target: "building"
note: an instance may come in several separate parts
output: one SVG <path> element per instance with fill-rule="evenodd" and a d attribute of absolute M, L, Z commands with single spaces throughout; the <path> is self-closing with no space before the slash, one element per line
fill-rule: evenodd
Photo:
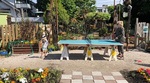
<path fill-rule="evenodd" d="M 30 0 L 0 0 L 0 11 L 1 15 L 3 13 L 8 14 L 11 18 L 11 23 L 17 22 L 21 22 L 23 18 L 24 19 L 28 19 L 33 22 L 43 22 L 43 18 L 41 17 L 40 17 L 43 13 L 42 11 L 38 11 L 38 10 L 39 9 L 35 8 L 35 3 Z"/>
<path fill-rule="evenodd" d="M 102 5 L 102 7 L 97 7 L 97 11 L 99 12 L 108 13 L 108 8 L 107 10 L 108 5 Z"/>

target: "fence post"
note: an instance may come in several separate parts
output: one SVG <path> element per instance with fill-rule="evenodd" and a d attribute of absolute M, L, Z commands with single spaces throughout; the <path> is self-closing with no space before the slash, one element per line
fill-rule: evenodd
<path fill-rule="evenodd" d="M 134 47 L 136 48 L 138 44 L 138 40 L 137 33 L 138 35 L 137 31 L 138 26 L 139 28 L 138 24 L 139 26 L 138 22 L 138 18 L 136 18 L 135 31 L 134 36 L 135 34 L 135 38 Z"/>
<path fill-rule="evenodd" d="M 150 22 L 148 25 L 148 41 L 150 41 Z"/>
<path fill-rule="evenodd" d="M 18 39 L 18 25 L 15 25 L 15 40 Z"/>
<path fill-rule="evenodd" d="M 12 31 L 12 39 L 14 42 L 15 38 L 15 34 L 14 29 L 14 25 L 11 25 Z"/>
<path fill-rule="evenodd" d="M 8 29 L 9 35 L 9 41 L 12 41 L 12 30 L 10 29 L 12 29 L 10 25 L 8 25 Z"/>

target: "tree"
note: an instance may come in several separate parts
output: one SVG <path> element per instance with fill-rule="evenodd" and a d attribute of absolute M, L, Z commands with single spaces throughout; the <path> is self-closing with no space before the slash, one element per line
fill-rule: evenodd
<path fill-rule="evenodd" d="M 87 33 L 90 33 L 92 31 L 100 31 L 100 28 L 104 28 L 103 23 L 104 25 L 105 21 L 110 19 L 110 14 L 101 12 L 89 12 L 91 13 L 87 13 L 86 16 L 86 21 L 88 25 L 89 28 L 90 26 L 90 30 L 88 30 L 89 32 Z M 97 25 L 99 21 L 102 23 L 99 23 L 100 26 L 97 26 Z M 101 24 L 102 25 L 100 25 L 100 24 Z M 104 35 L 104 34 L 103 33 L 103 35 Z"/>
<path fill-rule="evenodd" d="M 85 37 L 86 37 L 88 33 L 87 34 L 88 28 L 87 26 L 88 24 L 85 19 L 86 18 L 85 15 L 90 12 L 94 12 L 95 11 L 96 12 L 95 2 L 97 1 L 94 0 L 76 0 L 75 3 L 76 3 L 76 7 L 78 11 L 76 13 L 76 17 L 79 21 L 83 21 L 80 23 L 82 23 L 81 27 L 82 25 L 85 33 Z"/>
<path fill-rule="evenodd" d="M 149 20 L 150 16 L 149 13 L 150 15 L 150 9 L 149 11 L 150 7 L 149 4 L 150 6 L 150 0 L 132 0 L 132 13 L 131 11 L 132 19 L 132 23 L 134 27 L 135 19 L 138 18 L 139 18 L 139 21 L 146 22 L 150 22 L 150 18 Z M 138 2 L 138 3 L 137 4 L 137 2 Z"/>
<path fill-rule="evenodd" d="M 46 11 L 48 5 L 46 4 L 49 4 L 51 0 L 37 0 L 37 2 L 36 7 L 41 11 Z"/>
<path fill-rule="evenodd" d="M 71 18 L 69 19 L 74 18 L 75 14 L 73 14 L 77 11 L 76 7 L 75 0 L 62 0 L 62 4 L 65 9 L 66 9 L 68 14 L 70 17 Z"/>
<path fill-rule="evenodd" d="M 58 39 L 58 23 L 65 24 L 67 25 L 69 22 L 69 14 L 68 16 L 67 12 L 63 6 L 61 2 L 61 0 L 50 0 L 50 2 L 51 3 L 47 4 L 47 8 L 44 14 L 44 19 L 46 23 L 52 24 L 52 37 L 53 35 L 52 39 L 53 37 L 52 41 L 53 39 L 52 43 L 55 45 L 57 45 Z M 59 19 L 59 23 L 58 21 Z"/>

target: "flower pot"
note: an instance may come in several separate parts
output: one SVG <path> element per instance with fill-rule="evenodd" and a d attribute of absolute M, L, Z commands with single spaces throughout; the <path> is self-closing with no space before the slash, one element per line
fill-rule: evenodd
<path fill-rule="evenodd" d="M 9 53 L 6 51 L 2 51 L 1 50 L 0 55 L 7 55 Z"/>

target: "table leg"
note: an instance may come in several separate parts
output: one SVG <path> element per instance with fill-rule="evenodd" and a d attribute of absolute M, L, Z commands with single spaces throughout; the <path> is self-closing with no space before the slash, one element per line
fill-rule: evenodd
<path fill-rule="evenodd" d="M 110 57 L 110 51 L 109 47 L 105 47 L 104 54 L 102 55 L 106 55 L 106 52 Z"/>
<path fill-rule="evenodd" d="M 65 45 L 63 45 L 63 48 L 60 60 L 63 60 L 63 58 L 67 58 L 65 59 L 69 60 L 69 54 L 68 47 Z"/>
<path fill-rule="evenodd" d="M 86 55 L 87 49 L 89 47 L 85 47 L 84 50 L 83 55 Z"/>
<path fill-rule="evenodd" d="M 88 58 L 92 59 L 90 60 L 93 61 L 93 57 L 91 47 L 87 47 L 86 52 L 85 62 Z"/>

